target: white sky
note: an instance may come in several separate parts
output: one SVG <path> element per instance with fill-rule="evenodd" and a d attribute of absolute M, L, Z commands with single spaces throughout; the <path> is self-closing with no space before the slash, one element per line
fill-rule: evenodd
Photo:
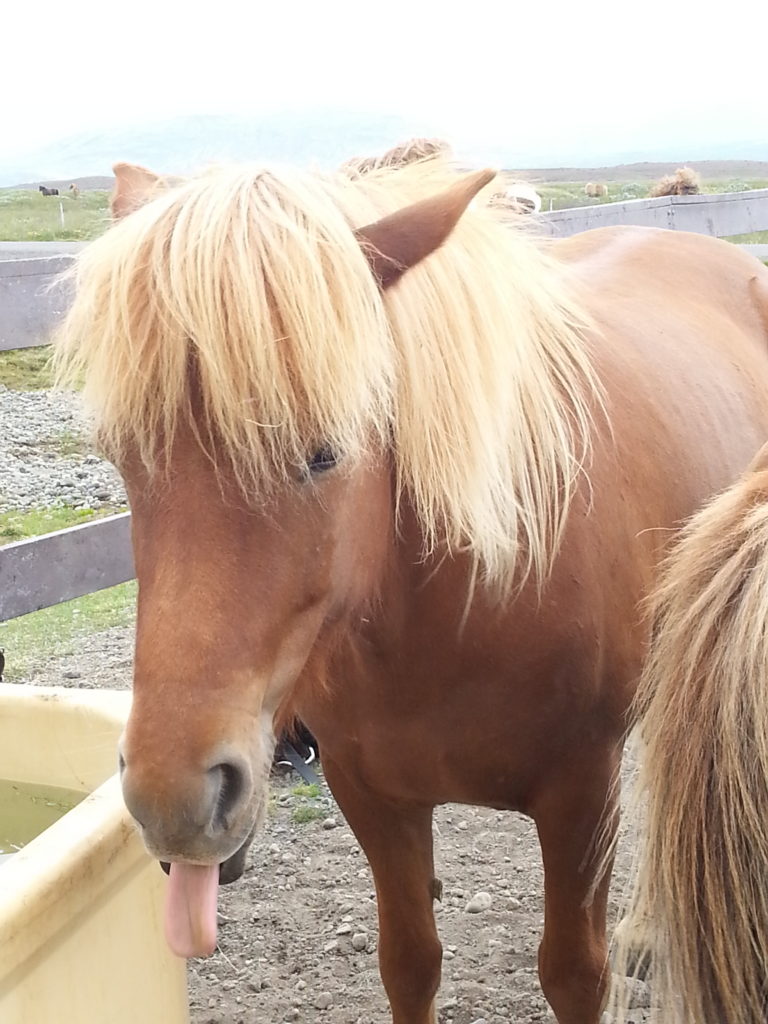
<path fill-rule="evenodd" d="M 768 138 L 768 0 L 741 0 L 737 5 L 649 0 L 542 0 L 468 3 L 464 0 L 292 0 L 250 0 L 135 0 L 131 3 L 88 0 L 29 0 L 4 12 L 0 26 L 4 100 L 0 108 L 0 146 L 8 156 L 83 130 L 150 121 L 177 114 L 238 113 L 322 105 L 424 116 L 427 126 L 482 154 L 483 141 L 501 133 L 535 142 L 546 140 L 575 141 L 584 136 L 628 141 L 661 125 L 681 140 L 711 131 L 714 138 Z"/>

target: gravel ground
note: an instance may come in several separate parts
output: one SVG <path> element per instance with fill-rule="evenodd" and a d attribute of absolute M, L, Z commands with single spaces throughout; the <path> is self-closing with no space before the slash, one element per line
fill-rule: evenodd
<path fill-rule="evenodd" d="M 315 799 L 295 793 L 296 776 L 275 779 L 267 830 L 254 845 L 244 879 L 222 891 L 220 945 L 214 957 L 189 962 L 192 1024 L 265 1024 L 386 1024 L 390 1021 L 376 963 L 376 912 L 372 881 L 364 857 L 326 789 Z M 497 1024 L 554 1021 L 538 986 L 535 957 L 543 920 L 543 891 L 539 850 L 533 823 L 518 815 L 451 805 L 438 809 L 435 820 L 437 871 L 444 883 L 444 899 L 435 907 L 444 948 L 443 981 L 439 999 L 441 1024 Z M 73 398 L 63 395 L 11 392 L 0 388 L 0 510 L 66 503 L 93 507 L 125 501 L 121 485 L 114 470 L 87 452 L 61 457 L 56 451 L 62 441 L 70 448 L 81 430 Z M 130 681 L 133 627 L 118 627 L 80 639 L 73 653 L 48 658 L 28 667 L 28 681 L 40 685 L 127 687 Z M 634 1024 L 648 1020 L 649 990 L 640 982 L 635 990 Z M 317 818 L 300 825 L 294 818 L 298 809 L 309 805 Z M 629 850 L 621 851 L 616 890 L 625 876 Z"/>
<path fill-rule="evenodd" d="M 116 471 L 89 450 L 79 406 L 74 396 L 45 390 L 29 392 L 11 390 L 0 386 L 0 512 L 16 509 L 25 511 L 36 507 L 64 505 L 95 508 L 125 503 L 123 485 Z M 61 455 L 62 450 L 72 454 Z"/>

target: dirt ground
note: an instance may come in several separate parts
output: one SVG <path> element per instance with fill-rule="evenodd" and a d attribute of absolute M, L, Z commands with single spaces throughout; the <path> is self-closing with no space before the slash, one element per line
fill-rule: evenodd
<path fill-rule="evenodd" d="M 318 797 L 304 795 L 296 775 L 274 778 L 267 830 L 254 844 L 243 879 L 221 890 L 219 949 L 210 959 L 189 961 L 191 1024 L 391 1024 L 378 972 L 376 906 L 371 875 L 359 846 L 324 785 Z M 527 1024 L 554 1020 L 540 990 L 536 970 L 536 952 L 543 922 L 543 882 L 538 843 L 533 823 L 519 815 L 448 804 L 435 815 L 436 872 L 444 885 L 443 902 L 434 904 L 444 952 L 443 977 L 438 1003 L 440 1024 Z M 75 686 L 127 686 L 130 678 L 133 630 L 118 628 L 82 639 L 72 654 L 45 660 L 31 671 L 30 683 Z M 630 843 L 620 848 L 612 916 L 626 877 Z M 648 991 L 639 983 L 633 1020 L 637 1024 L 647 1020 Z M 467 906 L 478 893 L 488 893 L 487 909 L 471 913 Z"/>
<path fill-rule="evenodd" d="M 254 846 L 244 879 L 222 891 L 219 951 L 210 960 L 190 962 L 189 973 L 193 1024 L 254 1024 L 258 1022 L 326 1022 L 330 1024 L 389 1024 L 391 1019 L 378 973 L 376 951 L 376 904 L 370 872 L 359 846 L 326 791 L 327 817 L 299 825 L 292 819 L 302 799 L 293 794 L 298 779 L 293 775 L 273 783 L 274 806 L 266 832 Z M 543 922 L 543 876 L 534 824 L 523 816 L 449 804 L 435 814 L 436 873 L 444 884 L 443 902 L 434 904 L 444 952 L 442 984 L 438 1002 L 440 1024 L 525 1024 L 555 1020 L 540 990 L 535 960 Z M 635 1023 L 645 1022 L 649 994 L 642 983 L 637 983 Z M 472 913 L 470 901 L 480 893 L 488 893 L 488 909 Z M 616 892 L 626 877 L 626 852 L 617 871 Z"/>

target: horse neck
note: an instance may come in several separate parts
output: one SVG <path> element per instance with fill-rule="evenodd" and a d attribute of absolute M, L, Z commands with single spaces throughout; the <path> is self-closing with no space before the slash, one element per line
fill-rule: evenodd
<path fill-rule="evenodd" d="M 474 598 L 482 596 L 475 586 L 473 557 L 466 554 L 450 554 L 442 544 L 434 553 L 426 555 L 423 530 L 408 500 L 402 502 L 386 555 L 381 561 L 366 600 L 333 626 L 336 641 L 325 648 L 333 652 L 333 659 L 349 664 L 350 657 L 356 664 L 374 654 L 373 662 L 380 658 L 399 657 L 398 652 L 405 651 L 436 621 L 442 621 L 448 633 L 454 624 L 459 635 L 464 617 Z M 326 669 L 332 679 L 334 668 L 330 666 Z"/>

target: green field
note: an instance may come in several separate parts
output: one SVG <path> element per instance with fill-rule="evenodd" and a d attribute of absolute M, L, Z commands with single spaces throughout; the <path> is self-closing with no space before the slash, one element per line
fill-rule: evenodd
<path fill-rule="evenodd" d="M 38 191 L 6 189 L 0 191 L 0 240 L 11 241 L 89 240 L 99 236 L 109 224 L 109 191 L 82 191 L 78 199 L 71 198 L 66 192 L 60 197 L 44 197 Z M 607 180 L 608 196 L 590 200 L 584 193 L 584 181 L 549 183 L 536 181 L 535 186 L 542 198 L 543 211 L 646 198 L 652 181 L 614 182 Z M 730 180 L 707 180 L 702 184 L 705 193 L 735 192 L 768 187 L 768 179 Z M 749 241 L 767 241 L 768 235 L 761 237 Z M 61 209 L 65 219 L 62 227 Z"/>
<path fill-rule="evenodd" d="M 73 653 L 76 649 L 79 638 L 116 626 L 128 626 L 135 620 L 136 583 L 133 581 L 61 604 L 0 624 L 0 648 L 4 649 L 6 662 L 4 678 L 7 682 L 21 681 L 49 658 Z"/>
<path fill-rule="evenodd" d="M 0 241 L 83 241 L 92 239 L 103 233 L 109 221 L 109 193 L 105 191 L 83 191 L 76 200 L 65 192 L 59 197 L 46 197 L 37 191 L 27 190 L 3 189 L 0 193 Z"/>
<path fill-rule="evenodd" d="M 535 183 L 535 187 L 542 198 L 542 210 L 547 211 L 551 208 L 555 210 L 619 202 L 636 199 L 647 198 L 652 180 L 635 182 L 618 182 L 604 181 L 608 190 L 607 196 L 595 199 L 588 198 L 584 192 L 585 182 L 581 182 Z M 702 182 L 703 193 L 726 193 L 768 188 L 768 179 L 753 179 L 748 181 L 742 180 L 715 180 Z"/>
<path fill-rule="evenodd" d="M 4 648 L 6 661 L 5 680 L 11 682 L 22 679 L 52 656 L 70 654 L 76 649 L 79 638 L 114 626 L 131 624 L 135 616 L 136 583 L 129 582 L 5 622 L 0 624 L 0 648 Z M 9 512 L 0 514 L 0 545 L 80 524 L 120 510 L 112 509 L 79 509 L 65 507 L 41 508 L 27 513 Z"/>
<path fill-rule="evenodd" d="M 52 387 L 52 380 L 50 361 L 50 346 L 38 346 L 33 348 L 4 351 L 0 352 L 0 385 L 17 390 L 37 390 Z"/>

